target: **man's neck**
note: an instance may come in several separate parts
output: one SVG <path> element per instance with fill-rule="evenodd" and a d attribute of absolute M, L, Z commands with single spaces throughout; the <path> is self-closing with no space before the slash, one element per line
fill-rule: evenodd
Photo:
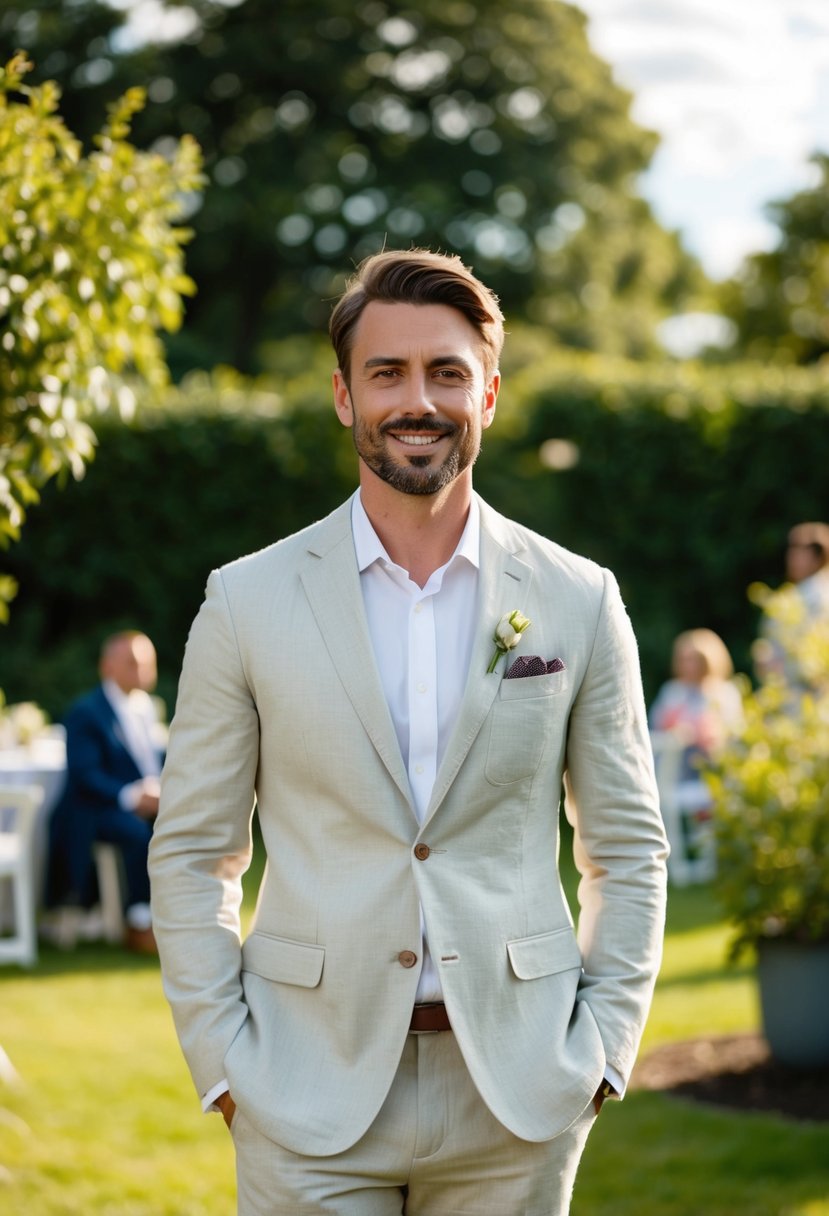
<path fill-rule="evenodd" d="M 468 517 L 472 492 L 471 477 L 460 476 L 449 486 L 433 495 L 410 495 L 393 489 L 370 471 L 361 469 L 360 491 L 362 504 L 374 529 L 392 561 L 408 572 L 410 578 L 422 588 L 433 572 L 448 562 L 457 547 Z"/>

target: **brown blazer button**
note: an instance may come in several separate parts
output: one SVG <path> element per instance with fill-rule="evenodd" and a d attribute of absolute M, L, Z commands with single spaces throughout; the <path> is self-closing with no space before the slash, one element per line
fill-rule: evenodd
<path fill-rule="evenodd" d="M 412 950 L 404 950 L 399 953 L 398 958 L 399 963 L 405 968 L 412 968 L 417 962 L 417 956 Z"/>
<path fill-rule="evenodd" d="M 418 843 L 414 848 L 414 854 L 417 859 L 422 861 L 427 859 L 430 855 L 430 847 L 424 843 Z"/>

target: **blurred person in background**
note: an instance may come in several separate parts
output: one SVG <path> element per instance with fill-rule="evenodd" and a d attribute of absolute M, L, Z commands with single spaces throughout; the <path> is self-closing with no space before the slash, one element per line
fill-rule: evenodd
<path fill-rule="evenodd" d="M 797 655 L 797 639 L 815 623 L 829 621 L 829 525 L 822 522 L 803 522 L 792 527 L 788 534 L 785 555 L 785 572 L 787 583 L 765 600 L 757 638 L 752 649 L 755 670 L 760 681 L 779 678 L 793 690 L 806 691 L 811 685 L 811 679 L 803 669 Z"/>
<path fill-rule="evenodd" d="M 695 628 L 679 634 L 673 643 L 671 668 L 672 676 L 659 690 L 649 712 L 649 724 L 652 731 L 668 731 L 677 734 L 685 744 L 679 781 L 688 787 L 680 803 L 688 804 L 703 796 L 705 788 L 700 778 L 699 765 L 742 724 L 742 705 L 740 693 L 732 679 L 734 670 L 730 653 L 719 635 L 707 628 Z M 705 791 L 704 800 L 710 800 Z"/>
<path fill-rule="evenodd" d="M 141 953 L 155 953 L 147 863 L 148 849 L 158 808 L 163 747 L 156 706 L 151 694 L 157 679 L 156 651 L 150 639 L 139 631 L 121 631 L 104 640 L 99 659 L 100 685 L 72 705 L 65 719 L 67 764 L 66 784 L 50 821 L 48 903 L 53 907 L 88 907 L 95 901 L 94 843 L 113 843 L 121 852 L 125 887 L 126 947 Z"/>

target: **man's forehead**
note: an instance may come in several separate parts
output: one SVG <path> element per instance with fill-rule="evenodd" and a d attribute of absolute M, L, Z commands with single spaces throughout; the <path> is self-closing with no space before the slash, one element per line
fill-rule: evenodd
<path fill-rule="evenodd" d="M 474 354 L 480 362 L 483 344 L 482 339 L 473 326 L 459 310 L 445 304 L 414 304 L 402 302 L 372 301 L 364 309 L 356 328 L 354 346 L 363 358 L 386 355 L 404 358 L 414 357 L 426 346 L 432 355 L 441 353 L 448 357 L 461 352 L 466 355 Z"/>

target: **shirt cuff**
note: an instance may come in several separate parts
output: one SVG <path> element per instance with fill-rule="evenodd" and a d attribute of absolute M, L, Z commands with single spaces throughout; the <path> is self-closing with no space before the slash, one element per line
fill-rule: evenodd
<path fill-rule="evenodd" d="M 122 810 L 129 811 L 134 811 L 137 806 L 143 791 L 144 783 L 142 778 L 138 780 L 125 785 L 120 789 L 118 796 L 118 803 Z"/>
<path fill-rule="evenodd" d="M 158 777 L 152 776 L 147 776 L 122 787 L 118 795 L 118 801 L 121 809 L 134 812 L 144 792 L 157 796 L 160 791 L 160 782 Z"/>
<path fill-rule="evenodd" d="M 604 1071 L 605 1080 L 609 1082 L 615 1092 L 615 1096 L 623 1097 L 625 1092 L 626 1086 L 624 1081 L 618 1072 L 610 1065 L 606 1063 Z"/>
<path fill-rule="evenodd" d="M 204 1113 L 208 1113 L 221 1110 L 215 1103 L 217 1098 L 229 1090 L 229 1085 L 227 1079 L 223 1079 L 206 1092 L 202 1098 L 202 1109 Z"/>

